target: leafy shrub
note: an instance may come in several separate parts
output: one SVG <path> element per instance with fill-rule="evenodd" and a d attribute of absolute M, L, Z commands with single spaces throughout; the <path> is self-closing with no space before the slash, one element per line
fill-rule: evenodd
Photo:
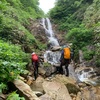
<path fill-rule="evenodd" d="M 7 89 L 7 86 L 3 83 L 1 83 L 0 86 L 0 95 L 2 93 L 4 89 Z"/>
<path fill-rule="evenodd" d="M 20 47 L 6 43 L 0 40 L 0 70 L 1 68 L 0 73 L 0 82 L 6 82 L 11 81 L 16 78 L 18 74 L 22 73 L 25 68 L 25 64 L 26 65 L 28 60 L 27 55 L 23 52 L 22 52 Z"/>
<path fill-rule="evenodd" d="M 74 28 L 67 33 L 69 34 L 66 34 L 66 39 L 67 39 L 72 42 L 76 47 L 77 45 L 77 48 L 81 49 L 83 47 L 91 43 L 92 43 L 93 39 L 93 33 L 91 29 L 88 29 L 83 26 L 85 25 L 82 25 L 78 28 Z"/>
<path fill-rule="evenodd" d="M 91 51 L 87 49 L 86 48 L 83 52 L 83 56 L 85 60 L 91 60 L 92 59 L 94 55 L 94 51 L 93 50 Z"/>
<path fill-rule="evenodd" d="M 0 37 L 5 40 L 8 41 L 8 40 L 15 44 L 16 43 L 23 45 L 24 44 L 28 45 L 34 48 L 34 46 L 32 45 L 38 46 L 37 40 L 38 42 L 38 40 L 33 37 L 35 36 L 33 36 L 28 28 L 28 27 L 30 23 L 29 19 L 32 18 L 30 19 L 35 19 L 39 18 L 44 15 L 43 14 L 42 10 L 39 9 L 38 5 L 38 1 L 36 0 L 28 0 L 30 1 L 24 0 L 1 0 L 0 3 L 0 11 L 1 9 L 0 18 Z"/>
<path fill-rule="evenodd" d="M 91 29 L 88 29 L 83 26 L 85 25 L 80 25 L 80 27 L 78 28 L 74 28 L 69 31 L 66 35 L 66 40 L 72 43 L 73 45 L 73 47 L 72 47 L 75 53 L 75 56 L 78 56 L 78 52 L 80 48 L 82 51 L 82 48 L 87 46 L 88 45 L 93 43 L 93 33 Z M 87 56 L 87 53 L 85 56 L 86 59 L 90 59 L 92 54 L 94 53 L 91 54 L 89 51 Z"/>
<path fill-rule="evenodd" d="M 49 62 L 44 62 L 43 65 L 44 67 L 48 67 L 52 64 L 47 63 Z"/>
<path fill-rule="evenodd" d="M 13 93 L 9 94 L 6 100 L 25 100 L 25 98 L 24 97 L 20 97 L 18 96 L 20 95 L 15 92 L 11 92 Z"/>

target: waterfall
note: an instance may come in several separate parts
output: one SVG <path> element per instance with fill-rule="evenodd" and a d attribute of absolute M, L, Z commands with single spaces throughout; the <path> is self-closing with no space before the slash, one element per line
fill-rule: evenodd
<path fill-rule="evenodd" d="M 43 18 L 42 21 L 43 28 L 45 29 L 45 33 L 50 44 L 50 45 L 54 47 L 55 46 L 59 46 L 59 44 L 57 38 L 55 38 L 55 35 L 52 29 L 52 25 L 49 19 L 50 18 Z M 59 60 L 61 55 L 60 51 L 54 52 L 53 52 L 49 50 L 45 52 L 44 56 L 45 60 L 46 58 L 49 64 L 50 62 L 52 65 L 60 63 L 59 62 Z"/>
<path fill-rule="evenodd" d="M 46 36 L 47 34 L 48 41 L 50 41 L 51 45 L 54 46 L 59 46 L 58 40 L 56 39 L 54 33 L 52 29 L 52 25 L 49 19 L 50 18 L 43 18 L 42 20 L 42 24 L 45 30 Z"/>

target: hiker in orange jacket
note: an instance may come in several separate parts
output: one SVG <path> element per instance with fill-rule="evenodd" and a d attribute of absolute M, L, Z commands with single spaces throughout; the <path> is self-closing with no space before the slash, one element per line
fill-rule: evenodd
<path fill-rule="evenodd" d="M 65 66 L 66 74 L 66 76 L 69 76 L 69 72 L 68 65 L 70 64 L 71 60 L 71 52 L 69 47 L 64 47 L 62 51 L 61 52 L 60 63 L 61 61 L 59 71 L 60 74 L 64 74 L 63 71 L 63 66 Z"/>

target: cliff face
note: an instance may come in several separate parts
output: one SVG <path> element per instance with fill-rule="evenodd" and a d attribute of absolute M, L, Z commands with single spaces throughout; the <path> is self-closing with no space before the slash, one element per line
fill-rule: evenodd
<path fill-rule="evenodd" d="M 35 21 L 31 19 L 30 20 L 30 26 L 29 24 L 28 28 L 31 32 L 33 36 L 34 35 L 35 38 L 43 44 L 46 43 L 47 39 L 44 28 L 43 27 L 41 23 L 41 21 L 42 19 L 35 20 Z"/>

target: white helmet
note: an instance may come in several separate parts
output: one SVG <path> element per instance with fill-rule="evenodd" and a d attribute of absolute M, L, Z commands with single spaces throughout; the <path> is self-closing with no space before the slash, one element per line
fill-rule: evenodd
<path fill-rule="evenodd" d="M 34 55 L 36 53 L 34 52 L 31 54 Z"/>

